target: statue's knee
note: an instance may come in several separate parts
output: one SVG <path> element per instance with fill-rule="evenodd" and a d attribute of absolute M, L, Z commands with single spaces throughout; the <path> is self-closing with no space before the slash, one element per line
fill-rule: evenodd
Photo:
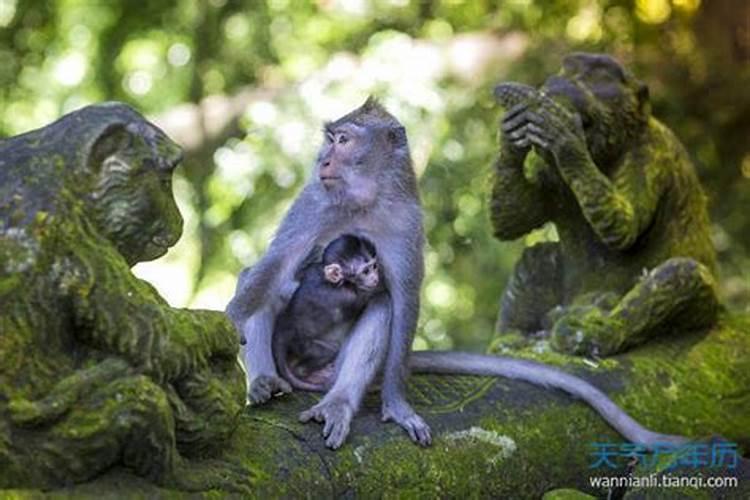
<path fill-rule="evenodd" d="M 112 424 L 123 440 L 122 458 L 125 465 L 134 469 L 136 473 L 156 481 L 160 480 L 171 469 L 174 452 L 174 417 L 166 394 L 163 389 L 146 376 L 132 376 L 113 382 L 109 387 L 118 402 Z"/>
<path fill-rule="evenodd" d="M 172 425 L 172 414 L 167 396 L 162 388 L 145 375 L 138 375 L 124 378 L 114 381 L 108 388 L 107 392 L 113 395 L 113 399 L 117 402 L 114 412 L 116 417 L 114 422 L 115 426 L 128 431 L 135 429 L 142 429 L 160 433 L 170 434 Z"/>
<path fill-rule="evenodd" d="M 715 286 L 715 280 L 709 268 L 695 259 L 684 257 L 674 257 L 667 260 L 652 270 L 650 274 L 650 278 L 658 283 L 671 284 L 693 287 L 698 286 L 713 289 Z"/>

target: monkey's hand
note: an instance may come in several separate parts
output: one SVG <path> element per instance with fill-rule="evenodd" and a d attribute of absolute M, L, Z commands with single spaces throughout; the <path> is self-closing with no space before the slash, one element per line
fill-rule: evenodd
<path fill-rule="evenodd" d="M 392 421 L 396 423 L 406 430 L 412 441 L 423 446 L 429 446 L 431 443 L 431 432 L 430 428 L 425 422 L 411 407 L 406 401 L 396 401 L 389 404 L 384 403 L 382 409 L 382 422 Z"/>
<path fill-rule="evenodd" d="M 291 393 L 292 389 L 288 382 L 278 376 L 270 375 L 259 375 L 250 382 L 248 397 L 251 404 L 256 405 L 262 404 L 270 400 L 272 396 L 279 394 L 284 394 Z"/>
<path fill-rule="evenodd" d="M 518 141 L 519 144 L 529 144 L 536 147 L 541 156 L 551 165 L 564 166 L 574 165 L 583 162 L 591 162 L 587 147 L 582 121 L 579 114 L 573 113 L 546 96 L 542 95 L 540 99 L 540 104 L 534 109 L 529 109 L 522 113 L 518 118 L 525 128 L 525 138 Z"/>

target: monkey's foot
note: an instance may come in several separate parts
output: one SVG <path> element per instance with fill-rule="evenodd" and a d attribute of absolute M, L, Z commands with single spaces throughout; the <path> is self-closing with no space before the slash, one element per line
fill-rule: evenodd
<path fill-rule="evenodd" d="M 250 384 L 248 398 L 251 404 L 256 405 L 267 402 L 273 396 L 279 394 L 286 394 L 292 392 L 292 389 L 288 382 L 277 376 L 271 375 L 258 375 Z"/>
<path fill-rule="evenodd" d="M 396 423 L 406 430 L 412 441 L 423 446 L 429 446 L 431 443 L 431 431 L 429 426 L 405 401 L 392 404 L 388 404 L 384 403 L 382 409 L 382 422 L 392 421 Z"/>
<path fill-rule="evenodd" d="M 325 398 L 320 402 L 309 409 L 300 413 L 299 420 L 304 423 L 314 420 L 319 423 L 323 423 L 324 425 L 322 432 L 326 445 L 332 449 L 337 449 L 342 445 L 349 433 L 350 425 L 354 412 L 351 405 L 346 400 L 334 397 L 330 399 Z"/>
<path fill-rule="evenodd" d="M 622 348 L 625 331 L 624 326 L 607 315 L 597 308 L 591 308 L 584 311 L 568 314 L 558 319 L 554 325 L 551 338 L 551 345 L 555 350 L 570 354 L 596 356 L 607 356 L 617 352 Z"/>

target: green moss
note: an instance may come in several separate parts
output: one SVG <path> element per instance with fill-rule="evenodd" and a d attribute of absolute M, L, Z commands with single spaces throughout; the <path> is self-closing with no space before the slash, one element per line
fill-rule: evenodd
<path fill-rule="evenodd" d="M 581 492 L 577 490 L 569 489 L 557 489 L 548 492 L 543 495 L 542 500 L 586 500 L 590 499 L 594 500 L 596 497 L 591 496 Z"/>

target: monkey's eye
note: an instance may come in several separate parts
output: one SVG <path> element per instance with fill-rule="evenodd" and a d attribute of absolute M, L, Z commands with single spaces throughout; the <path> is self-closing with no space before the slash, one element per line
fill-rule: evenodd
<path fill-rule="evenodd" d="M 347 143 L 349 139 L 348 138 L 346 135 L 341 134 L 338 138 L 338 144 L 345 144 Z"/>

